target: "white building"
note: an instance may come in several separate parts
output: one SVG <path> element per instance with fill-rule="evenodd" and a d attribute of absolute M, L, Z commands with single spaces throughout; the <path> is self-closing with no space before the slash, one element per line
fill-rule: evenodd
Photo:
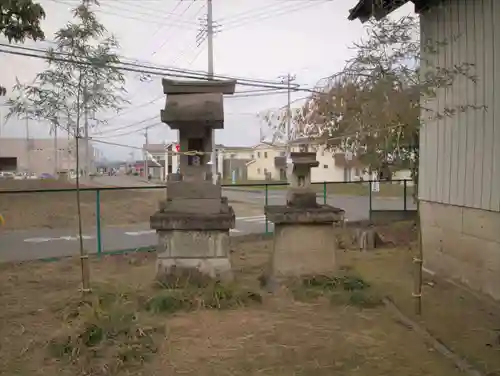
<path fill-rule="evenodd" d="M 448 0 L 436 1 L 413 0 L 420 14 L 422 38 L 437 41 L 451 41 L 435 55 L 429 57 L 442 67 L 450 67 L 464 63 L 473 64 L 478 80 L 477 84 L 466 78 L 458 78 L 452 87 L 441 89 L 432 105 L 441 110 L 448 104 L 466 104 L 487 105 L 487 111 L 471 110 L 438 120 L 426 121 L 420 133 L 420 152 L 419 195 L 421 206 L 422 237 L 425 267 L 441 275 L 461 281 L 471 287 L 500 300 L 500 120 L 500 95 L 494 94 L 500 87 L 500 0 Z M 372 15 L 383 16 L 407 1 L 385 1 L 385 7 L 378 6 L 374 0 L 362 0 L 351 12 L 350 19 L 360 18 L 363 22 Z"/>
<path fill-rule="evenodd" d="M 308 150 L 316 150 L 316 158 L 320 166 L 311 169 L 311 182 L 345 182 L 358 181 L 362 179 L 369 180 L 369 176 L 366 172 L 367 168 L 355 157 L 351 157 L 347 156 L 343 153 L 337 153 L 327 149 L 321 145 L 313 145 Z M 282 181 L 286 180 L 286 164 L 285 147 L 279 145 L 259 144 L 253 148 L 253 159 L 247 164 L 248 172 L 248 180 L 259 180 Z M 298 152 L 299 148 L 298 144 L 304 141 L 296 140 L 291 147 L 291 151 Z"/>

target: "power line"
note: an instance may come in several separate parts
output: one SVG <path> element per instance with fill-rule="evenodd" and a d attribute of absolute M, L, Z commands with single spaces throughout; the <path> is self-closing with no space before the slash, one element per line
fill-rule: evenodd
<path fill-rule="evenodd" d="M 206 71 L 192 70 L 173 66 L 154 64 L 148 61 L 141 60 L 127 57 L 122 55 L 117 54 L 115 55 L 121 59 L 121 64 L 144 67 L 153 69 L 170 71 L 196 75 L 206 79 Z M 220 79 L 233 79 L 238 81 L 253 82 L 275 85 L 280 85 L 280 81 L 237 76 L 221 75 L 216 75 L 215 78 Z M 0 43 L 0 46 L 16 49 L 27 50 L 45 53 L 48 51 L 46 50 L 37 48 L 22 46 L 17 46 L 4 43 Z M 45 41 L 51 44 L 57 44 L 55 41 Z M 70 55 L 59 52 L 60 55 Z M 300 85 L 293 85 L 298 87 Z"/>
<path fill-rule="evenodd" d="M 145 23 L 150 24 L 156 24 L 163 25 L 165 20 L 159 19 L 151 19 L 151 14 L 147 19 L 133 16 L 118 14 L 114 12 L 106 11 L 108 10 L 99 9 L 98 12 L 111 15 L 118 17 L 134 20 Z M 189 29 L 193 29 L 197 26 L 186 21 L 182 21 L 185 23 L 176 24 L 176 27 Z M 62 0 L 49 0 L 56 3 L 72 6 L 75 6 L 76 4 L 69 3 Z"/>
<path fill-rule="evenodd" d="M 262 14 L 268 14 L 271 10 L 271 9 L 276 7 L 281 8 L 287 3 L 289 4 L 289 1 L 274 1 L 273 3 L 266 6 L 253 8 L 242 12 L 236 13 L 232 15 L 220 18 L 219 21 L 230 22 L 238 21 L 239 20 L 254 16 L 258 16 Z"/>
<path fill-rule="evenodd" d="M 317 5 L 325 3 L 332 0 L 323 0 L 321 1 L 317 0 L 313 0 L 306 4 L 302 4 L 299 6 L 291 7 L 277 12 L 273 14 L 262 14 L 263 17 L 251 17 L 244 19 L 240 19 L 229 22 L 226 23 L 224 28 L 222 28 L 222 32 L 240 27 L 245 26 L 253 22 L 262 21 L 281 16 L 285 15 Z"/>
<path fill-rule="evenodd" d="M 185 70 L 179 69 L 154 67 L 145 65 L 123 62 L 117 64 L 108 64 L 107 67 L 113 67 L 119 70 L 130 72 L 140 73 L 158 76 L 165 76 L 201 80 L 211 80 L 206 75 L 198 74 L 192 74 Z M 237 85 L 256 87 L 280 89 L 286 88 L 281 84 L 270 84 L 264 83 L 251 79 L 238 79 L 237 77 L 214 75 L 214 80 L 232 79 L 237 80 Z M 49 60 L 46 55 L 35 54 L 31 53 L 0 49 L 3 53 L 21 56 L 31 57 L 45 60 Z M 66 62 L 81 65 L 90 65 L 90 62 L 73 60 L 73 59 L 61 57 L 51 57 L 50 60 Z M 11 46 L 0 43 L 0 46 L 4 46 L 12 49 L 16 49 L 28 51 L 35 51 L 41 53 L 46 53 L 46 50 L 32 48 L 21 46 Z M 312 89 L 296 87 L 294 90 L 299 91 L 311 92 L 320 94 L 322 93 Z M 69 54 L 55 52 L 56 54 L 64 56 Z"/>
<path fill-rule="evenodd" d="M 150 124 L 141 128 L 129 131 L 128 132 L 110 135 L 96 136 L 92 136 L 92 138 L 115 138 L 137 133 L 145 130 L 148 129 L 162 125 L 164 125 L 164 123 L 160 122 L 155 122 L 157 123 Z"/>
<path fill-rule="evenodd" d="M 161 44 L 151 55 L 152 56 L 156 55 L 156 53 L 160 51 L 166 44 L 171 38 L 168 37 L 171 35 L 167 35 L 167 37 Z M 180 16 L 184 15 L 191 7 L 195 2 L 196 1 L 192 0 L 191 1 L 187 8 L 185 8 L 183 12 L 178 16 Z M 182 4 L 182 0 L 179 0 L 176 6 L 173 11 L 175 11 L 180 4 Z M 203 8 L 203 6 L 202 6 L 195 15 L 196 18 L 196 16 Z M 167 28 L 166 32 L 168 31 L 173 27 L 171 26 L 168 28 Z M 161 28 L 161 27 L 157 30 L 159 31 Z"/>
<path fill-rule="evenodd" d="M 101 135 L 104 131 L 105 133 L 119 131 L 121 130 L 130 128 L 134 126 L 139 125 L 144 123 L 158 118 L 159 116 L 159 114 L 156 115 L 139 121 L 134 122 L 130 124 L 113 129 L 106 130 L 106 129 L 103 130 L 98 133 L 101 133 Z"/>

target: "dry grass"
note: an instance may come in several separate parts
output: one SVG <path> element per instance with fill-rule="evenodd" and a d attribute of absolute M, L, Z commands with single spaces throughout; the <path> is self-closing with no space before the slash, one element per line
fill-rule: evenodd
<path fill-rule="evenodd" d="M 77 209 L 75 192 L 47 192 L 45 193 L 13 194 L 0 194 L 0 211 L 6 220 L 3 230 L 17 230 L 33 228 L 77 228 Z M 100 200 L 101 216 L 101 222 L 103 226 L 116 226 L 150 222 L 149 218 L 158 208 L 159 202 L 165 198 L 165 189 L 131 190 L 102 191 Z M 0 190 L 21 190 L 75 188 L 68 183 L 46 180 L 34 181 L 23 181 L 7 180 L 0 182 Z M 82 191 L 81 196 L 81 205 L 83 225 L 86 229 L 96 226 L 96 193 Z M 246 203 L 230 202 L 237 216 L 245 216 L 262 215 L 263 208 Z"/>
<path fill-rule="evenodd" d="M 500 306 L 487 298 L 481 298 L 457 286 L 438 279 L 431 279 L 427 275 L 424 281 L 422 303 L 422 317 L 414 315 L 414 299 L 411 294 L 412 290 L 412 260 L 414 251 L 405 246 L 368 253 L 351 252 L 347 251 L 340 254 L 339 262 L 346 266 L 355 266 L 357 271 L 366 278 L 370 280 L 377 289 L 390 297 L 400 309 L 404 313 L 427 328 L 430 333 L 485 374 L 491 376 L 500 375 Z"/>
<path fill-rule="evenodd" d="M 235 239 L 232 245 L 232 262 L 238 281 L 229 289 L 219 286 L 220 290 L 205 286 L 194 295 L 182 294 L 190 302 L 173 309 L 171 303 L 152 304 L 154 298 L 171 292 L 153 285 L 154 254 L 135 254 L 127 256 L 111 256 L 101 260 L 92 260 L 91 265 L 94 293 L 90 304 L 79 304 L 79 269 L 77 259 L 50 263 L 35 262 L 1 266 L 0 275 L 0 342 L 0 375 L 43 375 L 47 374 L 74 375 L 92 374 L 137 375 L 334 375 L 459 375 L 452 365 L 427 347 L 415 334 L 393 320 L 383 306 L 362 308 L 351 302 L 335 300 L 333 305 L 326 299 L 293 299 L 290 294 L 264 295 L 262 305 L 245 292 L 257 291 L 261 275 L 268 261 L 271 241 L 267 240 L 249 242 Z M 355 260 L 361 264 L 360 272 L 365 280 L 363 256 L 358 254 L 352 259 L 347 252 L 341 256 L 344 263 Z M 313 284 L 309 278 L 306 287 L 334 292 L 323 284 Z M 213 304 L 214 300 L 219 302 L 229 294 L 231 305 Z M 194 306 L 193 301 L 204 303 Z"/>

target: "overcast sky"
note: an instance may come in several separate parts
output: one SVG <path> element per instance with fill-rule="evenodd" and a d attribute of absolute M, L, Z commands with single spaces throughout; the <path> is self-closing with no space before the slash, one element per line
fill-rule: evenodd
<path fill-rule="evenodd" d="M 312 88 L 320 78 L 333 74 L 341 69 L 344 63 L 353 53 L 349 46 L 364 35 L 363 25 L 358 21 L 347 21 L 348 12 L 358 0 L 213 0 L 213 17 L 218 31 L 214 40 L 214 64 L 215 74 L 277 81 L 279 76 L 290 73 L 296 76 L 296 83 Z M 206 40 L 197 48 L 196 39 L 201 17 L 206 16 L 206 0 L 101 0 L 101 7 L 96 9 L 99 19 L 118 39 L 121 46 L 120 55 L 153 63 L 197 70 L 207 70 L 207 45 Z M 116 128 L 156 116 L 165 102 L 164 98 L 152 101 L 162 95 L 161 78 L 154 78 L 149 82 L 141 82 L 137 73 L 126 74 L 129 104 L 119 116 L 114 116 L 107 125 L 92 133 L 101 140 L 140 147 L 144 142 L 144 126 L 152 122 L 139 124 L 126 130 L 113 132 Z M 231 146 L 249 146 L 259 143 L 260 127 L 266 134 L 266 127 L 257 116 L 259 112 L 284 106 L 287 100 L 286 93 L 256 97 L 227 98 L 225 102 L 226 117 L 224 130 L 216 131 L 216 142 Z M 43 60 L 10 55 L 0 53 L 0 82 L 9 89 L 17 76 L 21 82 L 30 82 L 45 65 Z M 43 27 L 48 41 L 53 40 L 55 31 L 71 19 L 71 9 L 78 5 L 78 0 L 40 0 L 47 14 Z M 176 134 L 163 124 L 149 130 L 149 142 L 175 141 Z M 133 149 L 100 144 L 96 144 L 109 159 L 126 158 Z M 24 123 L 11 120 L 1 128 L 2 136 L 25 137 Z M 47 125 L 30 122 L 30 132 L 33 137 L 48 137 Z M 412 12 L 412 6 L 408 4 L 399 10 L 395 17 Z M 50 44 L 27 42 L 27 46 L 46 48 Z M 308 93 L 298 92 L 292 94 L 292 100 L 303 97 Z M 237 91 L 256 89 L 238 85 Z M 121 137 L 115 136 L 127 132 L 135 132 Z M 7 109 L 0 107 L 4 115 Z"/>

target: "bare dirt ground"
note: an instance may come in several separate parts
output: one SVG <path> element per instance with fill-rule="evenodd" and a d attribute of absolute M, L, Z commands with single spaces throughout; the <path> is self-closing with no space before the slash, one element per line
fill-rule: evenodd
<path fill-rule="evenodd" d="M 0 375 L 129 375 L 315 375 L 363 375 L 386 376 L 457 375 L 461 374 L 451 363 L 423 342 L 421 338 L 392 316 L 384 306 L 376 303 L 379 296 L 390 295 L 406 314 L 411 314 L 411 278 L 409 274 L 411 251 L 401 244 L 411 239 L 412 231 L 408 228 L 403 236 L 387 228 L 382 230 L 385 239 L 394 242 L 392 247 L 372 252 L 339 250 L 338 260 L 342 270 L 350 270 L 371 286 L 366 297 L 344 291 L 346 299 L 334 299 L 330 292 L 315 294 L 288 293 L 271 296 L 261 291 L 258 280 L 268 261 L 272 242 L 268 240 L 246 241 L 233 239 L 231 258 L 237 279 L 231 290 L 219 287 L 208 294 L 192 296 L 188 291 L 177 297 L 153 284 L 154 254 L 143 253 L 91 260 L 92 292 L 91 304 L 80 304 L 79 260 L 70 259 L 51 263 L 34 262 L 0 266 Z M 498 328 L 500 313 L 462 290 L 439 282 L 425 289 L 423 322 L 439 339 L 491 375 L 500 375 L 500 345 L 494 342 L 494 327 Z"/>
<path fill-rule="evenodd" d="M 7 230 L 16 230 L 34 228 L 75 228 L 77 224 L 76 192 L 45 192 L 43 193 L 0 193 L 0 212 L 4 217 L 6 222 L 3 228 Z M 159 202 L 166 197 L 165 189 L 139 189 L 137 190 L 121 190 L 101 191 L 100 196 L 101 223 L 103 226 L 110 225 L 123 225 L 149 222 L 149 218 L 158 208 Z M 56 189 L 75 188 L 72 184 L 55 181 L 45 180 L 5 180 L 0 182 L 0 190 L 16 191 L 17 190 Z M 96 193 L 81 191 L 81 206 L 83 226 L 87 228 L 96 226 Z M 237 216 L 252 216 L 261 215 L 263 211 L 261 207 L 252 205 L 247 203 L 231 202 Z"/>

